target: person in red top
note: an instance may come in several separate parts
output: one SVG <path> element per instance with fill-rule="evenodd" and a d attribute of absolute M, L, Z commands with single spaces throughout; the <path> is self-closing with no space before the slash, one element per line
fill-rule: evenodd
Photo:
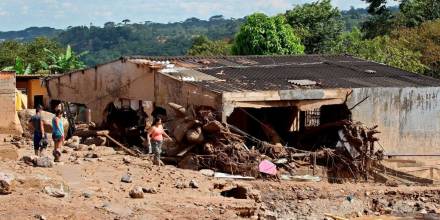
<path fill-rule="evenodd" d="M 148 133 L 149 138 L 150 136 L 152 150 L 154 155 L 154 164 L 157 165 L 161 165 L 162 163 L 160 159 L 161 149 L 164 138 L 164 135 L 167 139 L 171 139 L 165 132 L 163 128 L 162 121 L 162 119 L 158 117 L 154 119 L 153 124 L 149 130 Z"/>

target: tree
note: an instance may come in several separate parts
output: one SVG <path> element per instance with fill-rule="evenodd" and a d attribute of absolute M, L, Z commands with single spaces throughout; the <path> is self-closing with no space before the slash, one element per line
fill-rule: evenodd
<path fill-rule="evenodd" d="M 208 56 L 227 55 L 231 55 L 231 47 L 232 45 L 225 40 L 221 40 L 213 41 L 209 40 L 206 36 L 202 35 L 201 36 L 194 38 L 193 43 L 190 49 L 188 50 L 187 55 L 198 56 Z"/>
<path fill-rule="evenodd" d="M 400 22 L 407 27 L 413 27 L 417 26 L 426 21 L 435 20 L 440 18 L 440 0 L 403 0 L 400 5 L 400 9 L 402 16 Z"/>
<path fill-rule="evenodd" d="M 44 47 L 58 53 L 61 49 L 59 43 L 51 39 L 40 37 L 28 42 L 10 41 L 0 42 L 0 67 L 12 66 L 16 66 L 17 62 L 17 58 L 27 65 L 31 67 L 31 72 L 35 73 L 42 69 L 40 62 L 43 61 L 48 61 L 47 55 L 44 51 Z"/>
<path fill-rule="evenodd" d="M 296 31 L 300 36 L 305 47 L 306 53 L 325 53 L 328 49 L 328 44 L 339 36 L 342 32 L 344 28 L 344 25 L 340 11 L 332 6 L 330 0 L 321 0 L 309 4 L 309 3 L 296 7 L 286 12 L 286 17 L 288 22 Z"/>
<path fill-rule="evenodd" d="M 54 52 L 47 49 L 45 49 L 46 54 L 47 53 L 50 60 L 51 61 L 47 62 L 42 61 L 41 64 L 45 70 L 49 70 L 51 74 L 55 74 L 67 72 L 69 71 L 81 69 L 86 67 L 86 66 L 83 62 L 79 60 L 79 58 L 87 53 L 88 52 L 84 52 L 78 55 L 75 54 L 72 50 L 69 44 L 66 49 L 65 53 L 59 54 L 54 53 Z"/>
<path fill-rule="evenodd" d="M 122 19 L 122 24 L 123 22 L 125 26 L 126 25 L 130 22 L 132 22 L 128 19 L 124 19 L 123 21 Z"/>
<path fill-rule="evenodd" d="M 345 53 L 369 60 L 382 63 L 416 73 L 425 73 L 427 68 L 421 61 L 422 56 L 420 52 L 414 51 L 408 48 L 403 44 L 387 36 L 380 36 L 373 39 L 362 39 L 362 34 L 358 29 L 354 29 L 352 32 L 341 35 L 337 45 L 332 52 L 335 53 Z"/>
<path fill-rule="evenodd" d="M 15 64 L 16 65 L 6 67 L 2 70 L 5 71 L 14 71 L 16 74 L 21 75 L 27 75 L 32 73 L 31 64 L 29 64 L 26 66 L 24 62 L 20 57 L 16 57 Z"/>
<path fill-rule="evenodd" d="M 398 44 L 403 45 L 413 51 L 417 52 L 421 54 L 421 61 L 424 65 L 428 66 L 430 70 L 426 73 L 431 76 L 440 77 L 440 20 L 435 21 L 429 21 L 421 24 L 420 26 L 412 28 L 405 28 L 394 31 L 391 36 Z"/>
<path fill-rule="evenodd" d="M 236 36 L 234 44 L 232 49 L 234 54 L 245 55 L 258 55 L 289 54 L 302 54 L 304 51 L 304 46 L 300 43 L 300 38 L 296 36 L 291 27 L 286 22 L 285 18 L 282 16 L 269 17 L 261 13 L 256 13 L 247 17 L 246 22 L 241 27 L 239 32 Z"/>

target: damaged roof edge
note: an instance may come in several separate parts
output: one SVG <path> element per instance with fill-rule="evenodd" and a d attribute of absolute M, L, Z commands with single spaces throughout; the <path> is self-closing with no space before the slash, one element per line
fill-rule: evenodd
<path fill-rule="evenodd" d="M 346 88 L 330 88 L 326 89 L 303 89 L 281 90 L 257 91 L 249 91 L 227 92 L 223 92 L 223 101 L 270 101 L 293 100 L 306 100 L 329 99 L 344 99 L 351 93 L 352 89 Z"/>

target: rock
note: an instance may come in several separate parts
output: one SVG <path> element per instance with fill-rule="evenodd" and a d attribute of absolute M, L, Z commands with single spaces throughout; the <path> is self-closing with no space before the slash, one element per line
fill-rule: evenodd
<path fill-rule="evenodd" d="M 182 160 L 178 163 L 178 167 L 184 169 L 199 170 L 199 165 L 198 160 L 197 160 L 195 155 L 193 154 L 188 153 L 186 156 L 184 156 Z"/>
<path fill-rule="evenodd" d="M 143 187 L 142 189 L 144 193 L 149 193 L 154 194 L 158 193 L 157 189 L 153 187 L 149 188 Z"/>
<path fill-rule="evenodd" d="M 62 185 L 60 185 L 60 188 L 56 188 L 49 186 L 47 186 L 43 188 L 43 192 L 53 197 L 60 198 L 65 197 L 66 195 L 65 191 L 64 190 Z"/>
<path fill-rule="evenodd" d="M 66 153 L 67 154 L 72 152 L 72 149 L 67 147 L 64 147 L 62 151 L 62 153 Z"/>
<path fill-rule="evenodd" d="M 47 220 L 47 218 L 43 215 L 38 214 L 34 216 L 36 218 L 34 219 L 43 220 Z"/>
<path fill-rule="evenodd" d="M 4 138 L 4 142 L 13 142 L 13 137 L 11 136 L 7 136 Z"/>
<path fill-rule="evenodd" d="M 0 172 L 0 194 L 4 194 L 3 195 L 12 193 L 12 191 L 15 185 L 15 179 L 13 175 Z"/>
<path fill-rule="evenodd" d="M 137 186 L 137 187 L 134 188 L 129 191 L 129 194 L 131 198 L 144 198 L 144 195 L 142 187 Z"/>
<path fill-rule="evenodd" d="M 84 144 L 80 144 L 75 148 L 73 149 L 76 151 L 81 151 L 87 149 L 88 146 Z"/>
<path fill-rule="evenodd" d="M 11 144 L 7 144 L 0 147 L 0 159 L 14 160 L 18 160 L 19 157 L 18 152 L 15 146 Z"/>
<path fill-rule="evenodd" d="M 70 149 L 71 148 L 75 150 L 76 148 L 77 150 L 80 144 L 79 142 L 73 142 L 71 143 L 67 143 L 67 145 Z"/>
<path fill-rule="evenodd" d="M 99 157 L 97 153 L 88 153 L 83 157 L 88 158 L 98 158 Z"/>
<path fill-rule="evenodd" d="M 203 169 L 199 171 L 202 175 L 213 177 L 215 172 L 213 170 L 209 169 Z"/>
<path fill-rule="evenodd" d="M 90 192 L 83 192 L 83 196 L 86 198 L 91 198 L 92 197 L 92 193 Z"/>
<path fill-rule="evenodd" d="M 176 181 L 175 188 L 182 189 L 189 187 L 188 186 L 182 182 L 178 181 L 177 183 Z"/>
<path fill-rule="evenodd" d="M 35 165 L 36 160 L 38 157 L 34 155 L 30 156 L 24 156 L 21 158 L 21 162 L 22 161 L 28 165 L 33 166 Z"/>
<path fill-rule="evenodd" d="M 193 188 L 199 188 L 199 187 L 198 183 L 194 180 L 191 180 L 189 184 L 190 187 Z"/>
<path fill-rule="evenodd" d="M 90 145 L 86 148 L 90 151 L 91 151 L 95 150 L 96 146 L 95 144 L 91 144 L 93 145 Z M 87 145 L 86 144 L 86 146 L 87 146 Z"/>
<path fill-rule="evenodd" d="M 50 157 L 46 156 L 42 157 L 37 157 L 35 160 L 35 166 L 40 167 L 44 167 L 48 168 L 53 166 L 54 162 L 53 161 Z"/>
<path fill-rule="evenodd" d="M 123 162 L 127 164 L 131 163 L 131 159 L 130 158 L 126 156 L 127 157 L 123 157 Z"/>
<path fill-rule="evenodd" d="M 419 200 L 425 203 L 429 200 L 425 197 L 420 197 Z"/>
<path fill-rule="evenodd" d="M 121 182 L 130 183 L 132 182 L 132 176 L 129 174 L 124 174 L 121 178 Z"/>
<path fill-rule="evenodd" d="M 427 214 L 428 213 L 426 209 L 423 209 L 418 212 L 421 214 Z"/>
<path fill-rule="evenodd" d="M 106 144 L 107 140 L 105 137 L 98 136 L 96 137 L 90 137 L 85 140 L 84 140 L 83 144 L 88 145 L 92 145 L 101 146 Z"/>

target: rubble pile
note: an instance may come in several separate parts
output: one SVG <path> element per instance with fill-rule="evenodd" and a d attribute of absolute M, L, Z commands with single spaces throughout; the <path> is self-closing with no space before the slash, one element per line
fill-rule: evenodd
<path fill-rule="evenodd" d="M 383 154 L 382 150 L 375 150 L 375 144 L 379 139 L 374 135 L 381 132 L 377 131 L 377 126 L 369 127 L 360 122 L 344 121 L 343 127 L 338 131 L 339 139 L 335 149 L 329 153 L 329 157 L 332 159 L 332 163 L 328 164 L 328 170 L 334 180 L 339 181 L 342 179 L 350 178 L 368 180 L 372 173 L 377 163 L 378 162 L 383 159 Z"/>
<path fill-rule="evenodd" d="M 263 142 L 254 145 L 259 147 L 247 148 L 244 136 L 231 132 L 229 125 L 223 124 L 217 120 L 212 110 L 200 108 L 187 110 L 181 106 L 171 103 L 170 106 L 175 110 L 177 118 L 171 122 L 171 133 L 174 137 L 176 148 L 167 150 L 167 155 L 176 159 L 180 168 L 199 170 L 204 169 L 212 169 L 219 172 L 257 177 L 261 176 L 258 166 L 264 160 L 268 160 L 276 164 L 285 171 L 293 175 L 295 168 L 302 166 L 314 166 L 321 165 L 327 168 L 330 180 L 343 181 L 347 179 L 366 180 L 370 177 L 375 163 L 382 159 L 382 153 L 374 148 L 374 143 L 379 140 L 374 136 L 378 133 L 377 126 L 370 128 L 361 123 L 347 120 L 335 122 L 338 139 L 336 146 L 323 146 L 315 151 L 306 151 Z"/>
<path fill-rule="evenodd" d="M 172 133 L 176 142 L 176 147 L 168 151 L 167 156 L 176 157 L 180 168 L 184 168 L 197 170 L 205 168 L 227 173 L 251 176 L 259 176 L 258 164 L 264 157 L 260 152 L 254 149 L 250 149 L 245 145 L 245 141 L 242 136 L 232 133 L 228 127 L 216 120 L 214 115 L 211 110 L 201 109 L 194 111 L 187 111 L 181 107 L 176 105 L 172 105 L 177 112 L 178 118 L 171 123 Z"/>

